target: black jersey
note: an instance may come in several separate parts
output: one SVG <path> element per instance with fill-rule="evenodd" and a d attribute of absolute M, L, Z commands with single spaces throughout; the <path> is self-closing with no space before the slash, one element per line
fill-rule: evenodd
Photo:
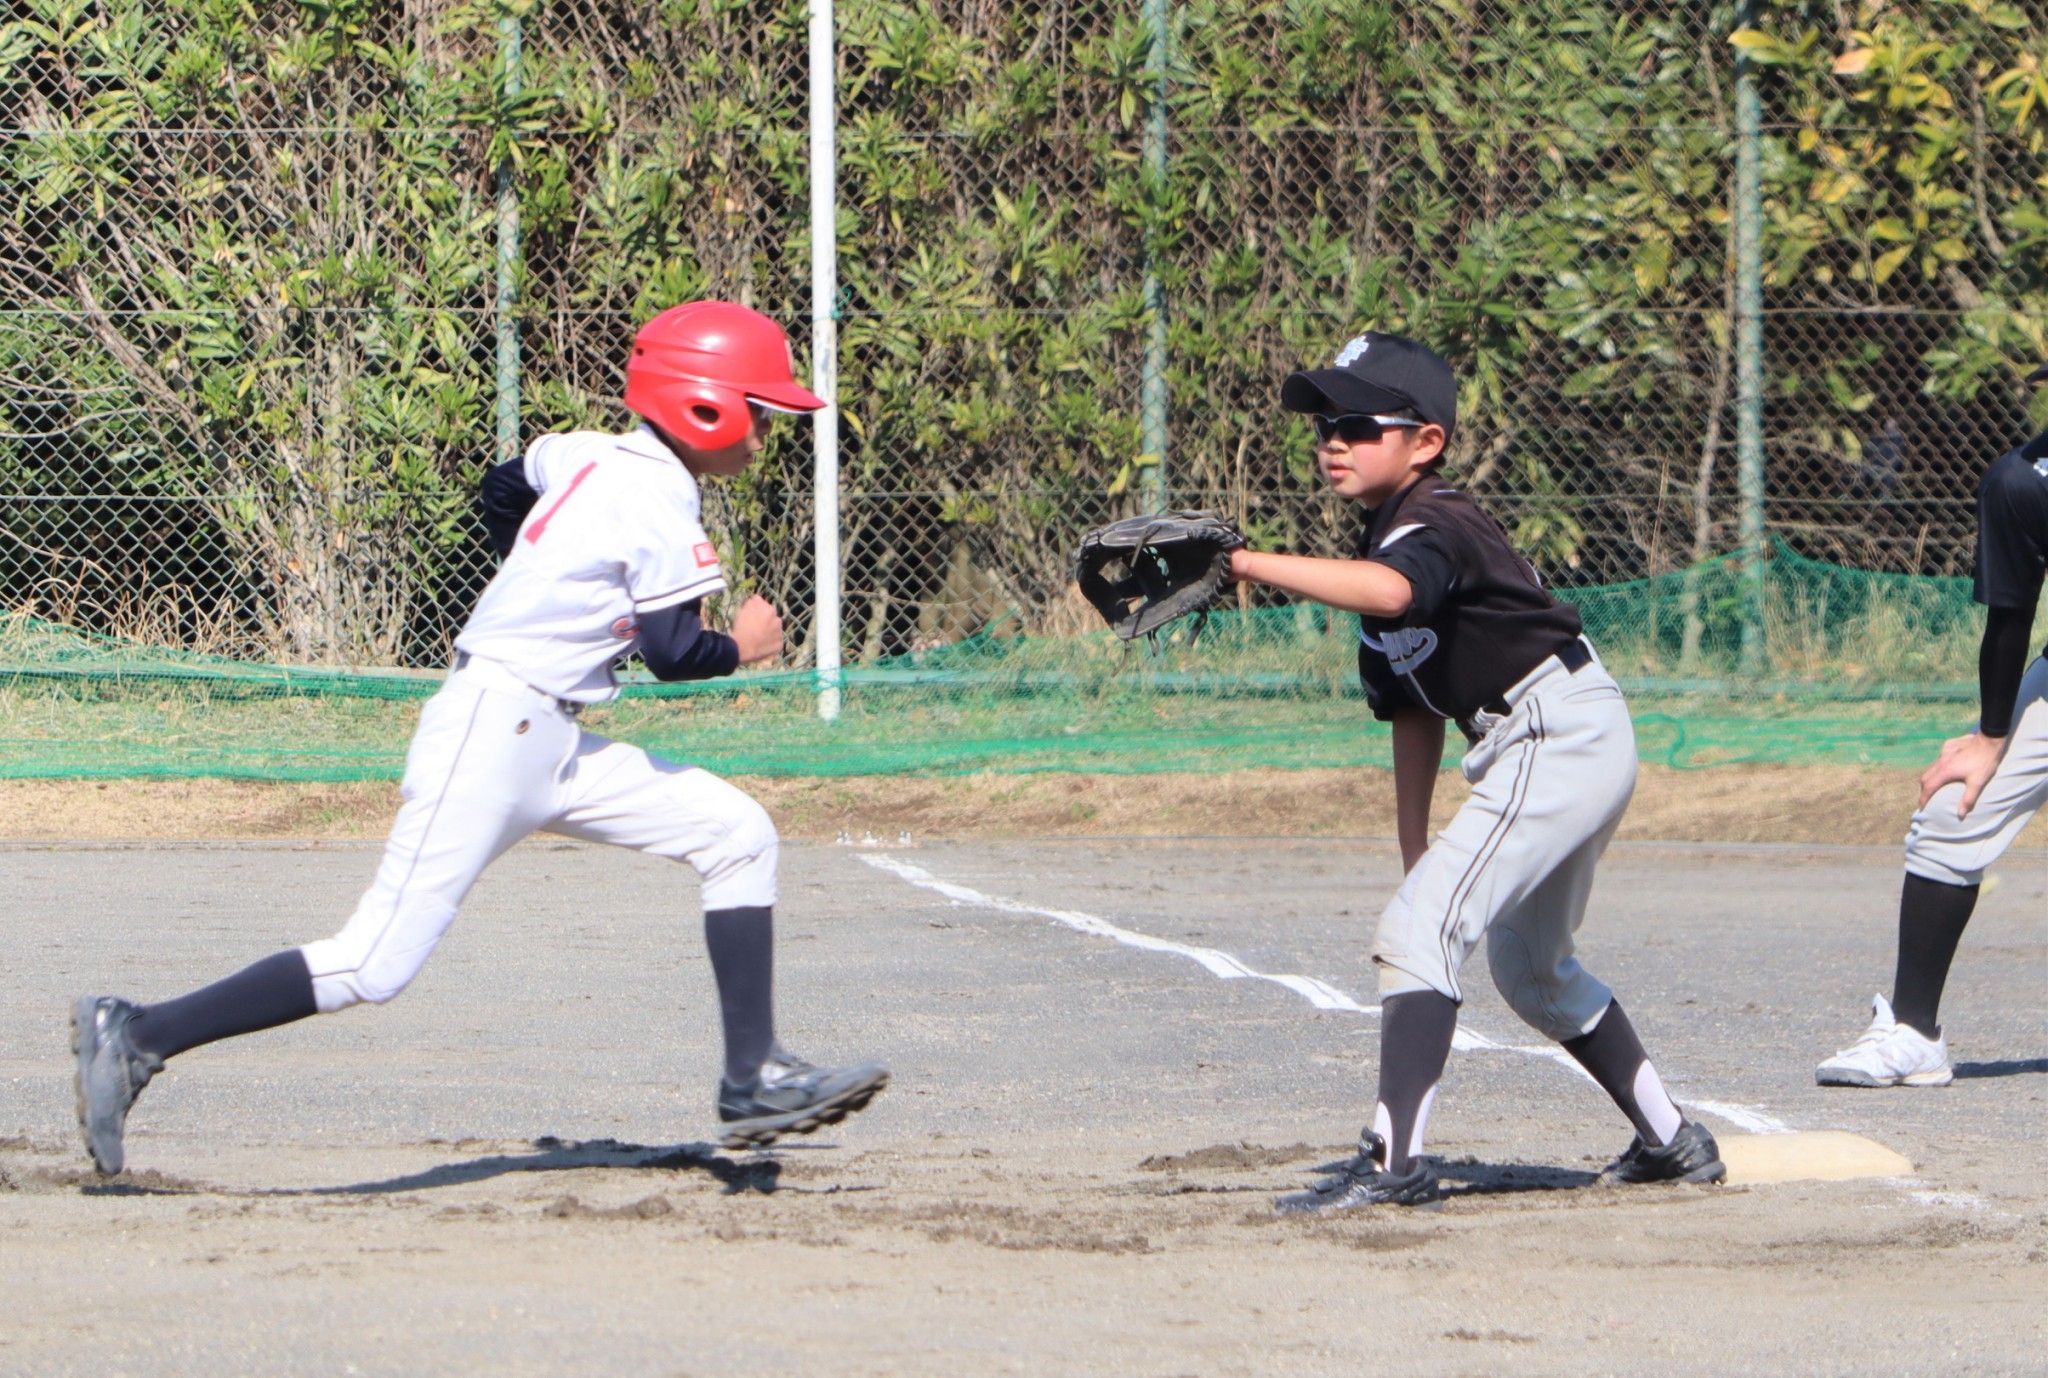
<path fill-rule="evenodd" d="M 1994 462 L 1981 480 L 1978 491 L 1979 516 L 1974 585 L 1975 600 L 1991 607 L 2026 608 L 2034 606 L 2048 571 L 2048 431 Z"/>
<path fill-rule="evenodd" d="M 1504 693 L 1550 656 L 1568 649 L 1583 629 L 1577 610 L 1552 598 L 1528 562 L 1513 549 L 1501 527 L 1468 496 L 1428 473 L 1369 514 L 1357 554 L 1403 573 L 1414 590 L 1409 612 L 1397 619 L 1360 615 L 1359 673 L 1375 717 L 1388 721 L 1400 708 L 1419 708 L 1462 723 L 1483 709 L 1496 709 Z"/>

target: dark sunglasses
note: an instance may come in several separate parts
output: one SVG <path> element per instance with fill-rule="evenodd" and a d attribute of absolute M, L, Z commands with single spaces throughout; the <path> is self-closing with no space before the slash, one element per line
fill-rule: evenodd
<path fill-rule="evenodd" d="M 1334 436 L 1349 444 L 1367 443 L 1379 440 L 1388 429 L 1405 428 L 1419 428 L 1427 423 L 1409 418 L 1362 414 L 1348 414 L 1328 416 L 1318 414 L 1310 417 L 1319 441 L 1326 442 Z"/>

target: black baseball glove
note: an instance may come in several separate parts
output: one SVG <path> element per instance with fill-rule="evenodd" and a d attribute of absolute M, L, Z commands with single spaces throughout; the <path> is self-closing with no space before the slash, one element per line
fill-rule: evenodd
<path fill-rule="evenodd" d="M 1205 614 L 1228 580 L 1230 553 L 1246 544 L 1235 525 L 1213 512 L 1186 511 L 1128 518 L 1093 530 L 1084 535 L 1077 562 L 1077 580 L 1081 591 L 1121 639 L 1153 634 L 1159 627 L 1189 613 Z"/>

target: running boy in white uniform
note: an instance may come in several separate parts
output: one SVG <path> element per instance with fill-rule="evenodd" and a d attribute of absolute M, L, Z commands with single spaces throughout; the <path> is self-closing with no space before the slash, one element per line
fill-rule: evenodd
<path fill-rule="evenodd" d="M 788 339 L 771 320 L 739 305 L 704 301 L 662 312 L 636 336 L 624 400 L 646 423 L 624 436 L 585 432 L 547 436 L 485 478 L 486 521 L 505 560 L 456 642 L 456 665 L 423 712 L 407 756 L 400 809 L 374 882 L 337 936 L 269 956 L 217 983 L 161 1004 L 141 1005 L 112 996 L 82 996 L 73 1009 L 79 1117 L 96 1168 L 109 1175 L 123 1169 L 125 1119 L 134 1098 L 169 1058 L 208 1042 L 399 995 L 420 970 L 484 866 L 528 834 L 542 830 L 686 861 L 701 875 L 706 940 L 720 998 L 727 1054 L 717 1102 L 727 1147 L 759 1146 L 839 1120 L 865 1106 L 889 1079 L 883 1067 L 817 1068 L 784 1052 L 775 1038 L 772 1014 L 772 907 L 776 901 L 777 833 L 765 810 L 745 793 L 703 770 L 669 763 L 581 729 L 577 712 L 617 694 L 613 664 L 635 651 L 662 680 L 714 678 L 783 650 L 780 615 L 760 597 L 748 598 L 725 635 L 703 625 L 702 600 L 726 589 L 716 549 L 700 525 L 699 477 L 741 473 L 761 447 L 770 413 L 814 411 L 824 403 L 794 382 Z"/>
<path fill-rule="evenodd" d="M 1415 341 L 1373 331 L 1346 344 L 1332 367 L 1288 376 L 1280 399 L 1287 410 L 1314 414 L 1320 466 L 1334 491 L 1368 509 L 1358 559 L 1323 559 L 1236 550 L 1232 573 L 1360 615 L 1360 671 L 1375 717 L 1392 722 L 1398 833 L 1407 877 L 1381 917 L 1375 949 L 1382 1009 L 1378 1102 L 1355 1159 L 1336 1175 L 1277 1204 L 1286 1213 L 1437 1201 L 1438 1179 L 1420 1151 L 1463 999 L 1459 969 L 1483 935 L 1495 984 L 1517 1014 L 1577 1059 L 1633 1122 L 1637 1138 L 1603 1176 L 1609 1182 L 1716 1181 L 1725 1174 L 1713 1137 L 1674 1105 L 1613 993 L 1579 964 L 1573 948 L 1598 861 L 1630 801 L 1638 767 L 1632 727 L 1621 693 L 1584 640 L 1576 611 L 1554 600 L 1487 513 L 1436 475 L 1455 422 L 1456 384 L 1447 362 Z M 1457 722 L 1471 744 L 1462 767 L 1473 794 L 1432 846 L 1427 822 L 1448 719 Z"/>
<path fill-rule="evenodd" d="M 1985 872 L 2003 854 L 2048 799 L 2048 654 L 2035 657 L 2030 636 L 2048 567 L 2048 432 L 1995 460 L 1980 482 L 1974 597 L 1989 609 L 1979 655 L 1981 717 L 1974 731 L 1945 743 L 1936 762 L 1923 773 L 1920 803 L 1907 837 L 1892 1000 L 1874 996 L 1872 1021 L 1857 1041 L 1819 1064 L 1815 1079 L 1826 1087 L 1946 1086 L 1955 1078 L 1937 1011 L 1961 936 L 1973 913 Z M 2030 383 L 2048 383 L 2048 365 L 2027 376 Z"/>

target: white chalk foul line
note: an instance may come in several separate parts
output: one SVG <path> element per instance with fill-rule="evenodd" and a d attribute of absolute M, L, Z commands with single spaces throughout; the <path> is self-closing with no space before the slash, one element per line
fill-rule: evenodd
<path fill-rule="evenodd" d="M 1192 946 L 1128 930 L 1085 912 L 1045 908 L 987 894 L 940 879 L 925 869 L 885 855 L 862 855 L 859 860 L 917 887 L 937 893 L 957 903 L 1009 913 L 1047 918 L 1082 933 L 1108 938 L 1129 947 L 1179 956 L 1194 961 L 1222 980 L 1253 979 L 1274 983 L 1297 993 L 1317 1009 L 1376 1015 L 1377 1008 L 1363 1005 L 1335 987 L 1317 978 L 1290 974 L 1271 974 L 1257 971 L 1230 954 L 1215 949 Z"/>
<path fill-rule="evenodd" d="M 1754 1106 L 1739 1105 L 1716 1101 L 1687 1098 L 1683 1104 L 1732 1124 L 1738 1128 L 1754 1134 L 1780 1134 L 1792 1132 L 1789 1126 Z"/>
<path fill-rule="evenodd" d="M 1135 949 L 1167 953 L 1195 961 L 1220 979 L 1256 979 L 1280 985 L 1306 998 L 1315 1008 L 1377 1016 L 1379 1008 L 1362 1004 L 1320 978 L 1292 974 L 1276 975 L 1255 971 L 1236 957 L 1219 949 L 1197 947 L 1125 929 L 1100 917 L 1080 911 L 1047 908 L 992 895 L 940 879 L 926 869 L 887 855 L 861 855 L 859 860 L 919 888 L 938 894 L 957 904 L 1049 919 L 1081 933 L 1108 938 Z M 1556 1045 L 1507 1045 L 1469 1030 L 1461 1023 L 1454 1033 L 1453 1046 L 1457 1051 L 1515 1053 L 1554 1062 L 1591 1081 L 1591 1075 Z M 1790 1133 L 1788 1126 L 1754 1107 L 1688 1098 L 1683 1103 L 1754 1134 Z"/>

